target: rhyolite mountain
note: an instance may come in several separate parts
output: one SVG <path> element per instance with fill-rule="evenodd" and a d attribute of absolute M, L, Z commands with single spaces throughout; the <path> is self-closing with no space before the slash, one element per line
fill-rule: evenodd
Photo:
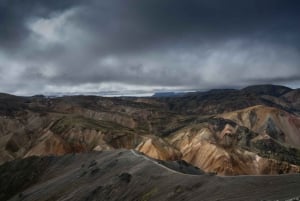
<path fill-rule="evenodd" d="M 0 163 L 20 158 L 32 156 L 61 155 L 72 153 L 119 149 L 121 148 L 138 150 L 154 158 L 162 160 L 184 160 L 208 172 L 215 172 L 221 175 L 254 174 L 271 174 L 295 172 L 300 172 L 300 123 L 299 90 L 294 90 L 283 86 L 267 85 L 260 85 L 247 87 L 241 90 L 227 89 L 188 93 L 179 97 L 164 97 L 136 98 L 132 97 L 110 98 L 91 96 L 73 96 L 54 98 L 48 98 L 43 96 L 21 97 L 0 93 Z"/>
<path fill-rule="evenodd" d="M 38 197 L 23 197 L 23 193 L 12 200 L 46 200 L 35 194 L 41 188 L 33 184 L 42 182 L 45 189 L 51 180 L 54 185 L 59 173 L 50 173 L 56 168 L 63 168 L 63 163 L 70 164 L 70 173 L 66 170 L 60 174 L 66 179 L 60 178 L 57 185 L 70 185 L 66 180 L 82 174 L 99 175 L 99 179 L 113 176 L 105 170 L 91 170 L 85 164 L 79 172 L 75 174 L 71 167 L 78 167 L 81 159 L 88 163 L 88 159 L 95 157 L 100 161 L 105 160 L 115 161 L 119 156 L 112 155 L 121 150 L 136 150 L 132 152 L 121 151 L 126 155 L 143 153 L 151 158 L 142 156 L 153 163 L 171 168 L 174 171 L 182 171 L 184 166 L 199 168 L 204 180 L 218 181 L 223 180 L 216 177 L 211 178 L 214 174 L 227 176 L 242 175 L 277 175 L 289 173 L 300 173 L 300 90 L 277 85 L 256 85 L 239 90 L 233 89 L 220 89 L 203 92 L 194 92 L 182 94 L 178 96 L 132 97 L 69 96 L 61 97 L 46 97 L 41 95 L 30 97 L 22 97 L 5 94 L 0 94 L 0 165 L 0 181 L 10 176 L 12 168 L 19 170 L 20 178 L 14 178 L 11 185 L 1 189 L 1 196 L 6 199 L 26 189 L 27 194 Z M 129 196 L 130 192 L 123 189 L 127 180 L 136 174 L 134 166 L 137 162 L 130 156 L 127 160 L 132 161 L 125 167 L 116 165 L 114 175 L 127 168 L 133 168 L 131 172 L 117 176 L 112 182 L 93 190 L 92 194 L 105 196 L 114 194 L 114 182 L 121 186 L 118 192 L 127 192 L 129 197 L 122 200 L 147 200 L 160 194 L 154 188 L 134 198 Z M 189 191 L 179 184 L 178 190 L 170 189 L 170 200 L 177 193 Z M 89 187 L 87 176 L 83 175 L 78 181 L 83 189 Z M 75 187 L 70 187 L 62 195 L 66 196 L 66 192 L 72 193 L 71 199 L 76 197 Z M 239 182 L 243 179 L 224 179 L 225 183 Z M 69 160 L 66 154 L 82 153 Z M 50 189 L 49 193 L 59 197 L 56 189 Z M 28 179 L 29 172 L 36 169 L 37 173 Z M 280 182 L 274 178 L 270 177 L 270 182 Z M 86 197 L 78 200 L 98 200 Z M 254 179 L 254 183 L 260 186 L 259 179 Z M 286 181 L 289 176 L 282 176 L 282 181 Z M 200 183 L 195 192 L 200 192 Z M 112 197 L 103 200 L 118 200 Z M 181 180 L 181 175 L 173 180 Z M 269 198 L 262 193 L 262 198 Z M 289 198 L 282 194 L 281 198 Z M 138 171 L 144 171 L 145 166 Z M 186 174 L 193 172 L 189 169 Z M 295 175 L 296 181 L 300 177 Z M 144 190 L 138 189 L 140 194 Z M 243 183 L 247 185 L 248 179 Z M 167 175 L 165 179 L 171 179 Z M 235 199 L 240 200 L 241 196 Z"/>

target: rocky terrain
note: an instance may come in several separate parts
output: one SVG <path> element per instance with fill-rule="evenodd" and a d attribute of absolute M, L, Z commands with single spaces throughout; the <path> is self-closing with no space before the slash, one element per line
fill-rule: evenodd
<path fill-rule="evenodd" d="M 230 200 L 234 201 L 249 200 L 298 200 L 300 184 L 300 175 L 262 176 L 249 176 L 221 177 L 211 174 L 205 174 L 200 170 L 182 161 L 172 162 L 157 161 L 149 158 L 134 151 L 118 150 L 78 154 L 71 154 L 59 157 L 31 157 L 21 160 L 10 162 L 0 166 L 0 200 L 18 201 L 20 200 L 27 201 L 38 200 L 42 201 L 59 200 L 86 201 L 107 200 L 120 201 L 118 200 L 143 201 L 154 200 L 158 201 L 205 200 Z"/>
<path fill-rule="evenodd" d="M 14 196 L 13 200 L 47 200 L 43 195 L 48 193 L 59 197 L 48 200 L 74 200 L 75 196 L 79 200 L 98 200 L 94 197 L 113 195 L 117 191 L 116 196 L 129 195 L 124 199 L 113 197 L 101 200 L 167 200 L 178 196 L 173 193 L 175 183 L 181 181 L 190 187 L 194 185 L 190 178 L 195 176 L 184 175 L 177 172 L 201 174 L 202 184 L 193 190 L 180 186 L 178 197 L 185 197 L 188 192 L 192 191 L 191 195 L 201 194 L 208 200 L 222 200 L 221 195 L 230 200 L 241 200 L 243 196 L 250 196 L 249 192 L 238 187 L 238 183 L 260 187 L 266 184 L 264 180 L 254 176 L 224 177 L 217 176 L 254 175 L 275 175 L 270 177 L 264 176 L 271 183 L 280 183 L 279 187 L 271 186 L 265 193 L 261 192 L 261 199 L 286 199 L 298 196 L 296 193 L 288 194 L 288 187 L 296 188 L 291 178 L 299 179 L 300 169 L 300 91 L 282 86 L 269 85 L 249 86 L 241 90 L 227 89 L 181 94 L 177 96 L 129 97 L 110 98 L 91 96 L 46 97 L 41 95 L 30 97 L 20 97 L 7 94 L 0 94 L 0 171 L 0 182 L 11 176 L 11 169 L 16 169 L 20 175 L 12 178 L 11 184 L 1 189 L 2 201 Z M 119 160 L 119 150 L 130 163 L 114 166 L 116 173 L 103 172 L 95 180 L 95 186 L 99 178 L 114 187 L 100 186 L 100 190 L 90 183 L 92 178 L 85 179 L 86 175 L 79 177 L 80 171 L 90 175 L 87 165 L 91 160 L 108 161 Z M 136 171 L 145 172 L 145 178 L 127 183 L 119 180 L 117 175 L 128 169 L 132 172 L 126 171 L 125 178 L 134 178 Z M 168 196 L 152 192 L 151 182 L 161 183 L 161 188 L 171 182 Z M 74 186 L 60 194 L 57 189 L 49 188 L 49 192 L 40 189 L 56 184 L 69 186 L 74 179 Z M 162 166 L 167 166 L 166 173 L 175 174 L 174 181 L 171 175 L 155 180 L 155 170 L 159 173 Z M 136 194 L 124 189 L 127 184 L 133 187 L 147 181 L 151 181 L 145 188 L 136 189 Z M 228 194 L 224 185 L 228 185 L 239 190 L 243 193 L 235 198 Z M 209 189 L 207 192 L 215 191 L 220 192 L 209 197 L 202 186 Z M 91 196 L 88 191 L 83 195 L 84 188 L 97 190 Z M 153 174 L 145 169 L 149 164 L 154 165 Z M 278 188 L 278 194 L 270 194 L 271 187 Z M 144 162 L 136 167 L 137 158 L 141 158 Z M 152 158 L 140 157 L 142 153 Z M 147 194 L 145 198 L 141 197 L 143 192 Z M 80 183 L 82 190 L 76 188 Z M 200 169 L 190 169 L 194 166 Z M 137 152 L 124 150 L 136 150 Z M 139 157 L 133 157 L 136 153 Z"/>

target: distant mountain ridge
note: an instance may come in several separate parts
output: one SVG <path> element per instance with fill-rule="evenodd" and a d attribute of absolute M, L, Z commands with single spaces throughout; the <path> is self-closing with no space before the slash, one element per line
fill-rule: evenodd
<path fill-rule="evenodd" d="M 278 97 L 283 95 L 291 91 L 293 91 L 294 90 L 288 87 L 276 85 L 266 84 L 268 85 L 255 85 L 244 88 L 241 90 L 247 93 L 254 93 L 260 95 L 269 95 Z"/>
<path fill-rule="evenodd" d="M 177 97 L 182 96 L 188 92 L 157 92 L 153 94 L 152 97 Z"/>

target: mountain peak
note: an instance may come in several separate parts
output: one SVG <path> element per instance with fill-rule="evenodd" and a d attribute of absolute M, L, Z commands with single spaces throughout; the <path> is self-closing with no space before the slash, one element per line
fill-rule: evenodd
<path fill-rule="evenodd" d="M 260 95 L 268 95 L 275 96 L 277 97 L 289 92 L 293 90 L 292 89 L 288 87 L 277 85 L 267 84 L 263 84 L 265 85 L 255 85 L 249 86 L 245 88 L 244 87 L 241 91 L 248 93 L 254 93 Z"/>

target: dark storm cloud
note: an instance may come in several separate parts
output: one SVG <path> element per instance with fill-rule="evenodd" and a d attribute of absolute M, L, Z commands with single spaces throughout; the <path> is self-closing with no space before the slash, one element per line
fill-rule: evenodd
<path fill-rule="evenodd" d="M 126 0 L 94 1 L 88 0 L 83 2 L 67 0 L 68 1 L 12 0 L 3 0 L 0 5 L 0 22 L 1 26 L 0 39 L 2 43 L 19 43 L 21 39 L 26 39 L 29 31 L 25 21 L 35 16 L 46 18 L 52 13 L 58 12 L 77 6 L 82 6 L 83 8 L 73 20 L 77 20 L 77 25 L 90 31 L 95 36 L 99 35 L 104 36 L 107 40 L 104 45 L 115 47 L 117 50 L 131 48 L 141 48 L 153 43 L 164 43 L 165 40 L 188 40 L 191 36 L 191 42 L 195 41 L 220 40 L 235 37 L 260 37 L 264 39 L 273 39 L 278 42 L 286 42 L 293 39 L 298 40 L 300 28 L 299 24 L 300 18 L 299 12 L 300 8 L 300 2 L 296 0 L 251 0 L 247 1 L 231 0 L 227 1 L 217 0 L 189 0 L 185 1 L 179 0 Z M 103 45 L 95 43 L 95 46 Z"/>
<path fill-rule="evenodd" d="M 241 37 L 269 40 L 280 42 L 292 42 L 288 40 L 296 39 L 298 43 L 298 35 L 300 28 L 299 23 L 300 17 L 299 15 L 300 5 L 299 1 L 287 0 L 289 1 L 277 0 L 254 0 L 246 1 L 232 0 L 228 1 L 214 0 L 190 0 L 186 1 L 178 0 L 166 0 L 162 1 L 158 0 L 131 0 L 127 1 L 112 1 L 106 4 L 100 3 L 94 8 L 95 12 L 87 12 L 80 16 L 82 23 L 97 34 L 100 33 L 112 40 L 108 40 L 107 43 L 112 46 L 116 46 L 116 49 L 129 48 L 138 49 L 152 44 L 175 40 L 188 40 L 183 42 L 206 41 L 218 41 L 230 38 Z M 96 12 L 102 7 L 103 12 Z M 93 20 L 97 19 L 96 24 Z"/>
<path fill-rule="evenodd" d="M 89 0 L 84 1 L 74 0 L 59 1 L 33 0 L 0 0 L 0 69 L 9 68 L 6 78 L 2 80 L 2 91 L 30 93 L 39 91 L 68 89 L 70 86 L 79 88 L 84 85 L 98 86 L 107 83 L 118 83 L 136 86 L 156 86 L 163 87 L 171 86 L 191 88 L 206 88 L 228 86 L 238 86 L 256 83 L 267 82 L 279 83 L 288 81 L 299 82 L 300 46 L 300 2 L 296 0 L 250 0 L 246 1 L 232 0 L 116 0 L 105 1 Z M 13 85 L 7 84 L 11 79 L 18 80 Z"/>
<path fill-rule="evenodd" d="M 21 42 L 27 38 L 30 32 L 26 26 L 26 21 L 27 19 L 35 16 L 44 17 L 50 16 L 49 15 L 54 12 L 60 12 L 69 7 L 76 4 L 76 0 L 72 1 L 73 0 L 57 1 L 49 1 L 43 0 L 45 1 L 35 0 L 1 0 L 0 3 L 0 44 L 2 48 L 18 47 Z"/>

